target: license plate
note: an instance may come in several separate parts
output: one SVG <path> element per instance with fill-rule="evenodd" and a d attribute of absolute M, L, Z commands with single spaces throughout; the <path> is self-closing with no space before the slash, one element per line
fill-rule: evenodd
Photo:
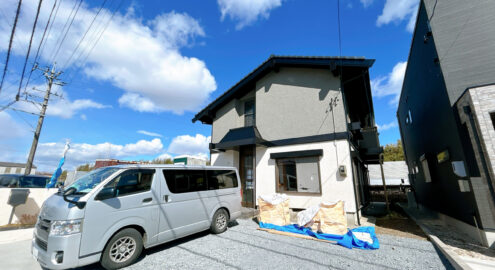
<path fill-rule="evenodd" d="M 38 251 L 34 246 L 32 252 L 33 257 L 37 260 L 38 258 Z"/>

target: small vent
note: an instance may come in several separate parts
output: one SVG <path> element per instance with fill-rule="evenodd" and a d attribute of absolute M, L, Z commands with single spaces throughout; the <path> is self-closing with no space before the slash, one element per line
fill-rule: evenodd
<path fill-rule="evenodd" d="M 39 246 L 42 250 L 47 251 L 47 243 L 39 238 L 37 237 L 35 237 L 35 242 L 37 246 Z"/>

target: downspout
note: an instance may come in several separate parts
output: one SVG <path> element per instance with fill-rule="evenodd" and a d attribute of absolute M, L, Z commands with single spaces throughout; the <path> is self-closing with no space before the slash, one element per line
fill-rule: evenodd
<path fill-rule="evenodd" d="M 345 118 L 347 134 L 347 138 L 349 153 L 350 156 L 352 152 L 351 149 L 351 139 L 350 135 L 349 124 L 348 125 L 347 120 L 348 112 L 347 103 L 344 92 L 344 87 L 342 79 L 342 70 L 340 76 L 340 79 L 341 87 L 340 87 L 343 103 L 344 104 Z M 359 214 L 359 207 L 357 199 L 358 194 L 356 188 L 356 181 L 353 168 L 355 166 L 353 161 L 351 157 L 351 172 L 353 184 L 355 207 L 356 214 L 358 226 L 361 226 Z"/>

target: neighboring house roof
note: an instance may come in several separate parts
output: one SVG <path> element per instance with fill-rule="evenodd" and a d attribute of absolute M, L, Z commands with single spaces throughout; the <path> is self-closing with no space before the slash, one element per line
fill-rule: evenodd
<path fill-rule="evenodd" d="M 383 166 L 385 178 L 386 185 L 401 185 L 401 179 L 403 179 L 405 185 L 409 185 L 408 173 L 408 169 L 407 165 L 405 161 L 387 161 L 389 162 L 384 162 Z M 382 185 L 382 179 L 381 172 L 379 164 L 368 165 L 369 177 L 371 186 Z"/>
<path fill-rule="evenodd" d="M 225 104 L 234 98 L 241 96 L 254 88 L 254 83 L 271 71 L 276 70 L 281 67 L 292 67 L 315 68 L 320 68 L 329 69 L 337 75 L 340 67 L 351 68 L 363 68 L 367 69 L 372 66 L 375 60 L 373 59 L 366 59 L 363 57 L 346 57 L 324 56 L 281 56 L 272 55 L 268 59 L 247 75 L 232 87 L 212 102 L 202 110 L 196 114 L 192 121 L 195 122 L 199 120 L 204 123 L 210 124 L 212 123 L 215 112 Z"/>
<path fill-rule="evenodd" d="M 0 162 L 0 167 L 6 167 L 25 168 L 26 166 L 26 164 L 24 163 L 5 162 Z M 37 168 L 34 164 L 32 167 L 33 168 Z"/>

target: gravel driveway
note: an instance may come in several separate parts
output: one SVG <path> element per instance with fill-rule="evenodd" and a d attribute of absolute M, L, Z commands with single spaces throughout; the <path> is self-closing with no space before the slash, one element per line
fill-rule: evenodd
<path fill-rule="evenodd" d="M 206 233 L 201 233 L 147 250 L 138 262 L 125 269 L 271 269 L 403 269 L 453 269 L 445 257 L 436 250 L 430 242 L 421 240 L 385 235 L 378 235 L 381 246 L 379 250 L 362 250 L 356 249 L 350 250 L 340 246 L 314 241 L 278 235 L 256 230 L 257 224 L 250 220 L 237 220 L 237 225 L 233 226 L 225 233 L 218 235 Z M 94 269 L 94 265 L 83 269 Z"/>

